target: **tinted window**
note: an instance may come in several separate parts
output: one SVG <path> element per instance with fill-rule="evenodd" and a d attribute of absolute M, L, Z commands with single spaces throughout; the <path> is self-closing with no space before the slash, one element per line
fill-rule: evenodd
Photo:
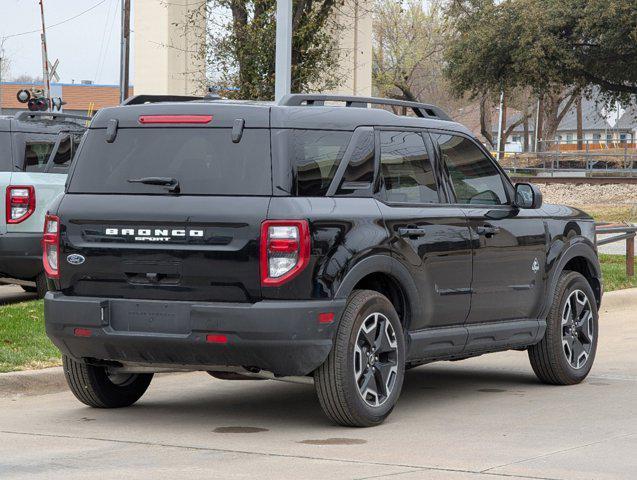
<path fill-rule="evenodd" d="M 57 167 L 68 167 L 72 158 L 73 152 L 73 144 L 69 135 L 65 135 L 60 141 L 58 148 L 53 159 L 53 165 Z"/>
<path fill-rule="evenodd" d="M 351 132 L 307 130 L 289 130 L 290 155 L 296 175 L 296 191 L 298 196 L 324 196 L 333 178 L 351 137 Z"/>
<path fill-rule="evenodd" d="M 371 128 L 356 133 L 352 140 L 356 142 L 343 177 L 341 185 L 346 182 L 351 184 L 354 183 L 358 184 L 356 189 L 361 189 L 368 188 L 373 181 L 375 164 L 374 153 L 374 133 Z M 343 194 L 352 193 L 352 189 L 339 189 L 338 193 Z"/>
<path fill-rule="evenodd" d="M 506 204 L 507 200 L 502 177 L 493 162 L 471 141 L 463 137 L 451 135 L 434 135 L 440 146 L 442 157 L 449 172 L 458 204 L 486 204 L 495 205 Z"/>
<path fill-rule="evenodd" d="M 32 141 L 28 140 L 25 142 L 24 165 L 24 171 L 43 172 L 54 146 L 54 141 Z"/>
<path fill-rule="evenodd" d="M 437 203 L 439 200 L 435 178 L 422 136 L 416 132 L 382 131 L 380 135 L 380 153 L 381 171 L 383 176 L 386 195 L 386 200 L 394 202 L 417 203 Z"/>
<path fill-rule="evenodd" d="M 178 180 L 182 194 L 251 195 L 271 195 L 271 171 L 269 130 L 246 129 L 240 142 L 233 144 L 230 129 L 177 128 L 136 128 L 132 129 L 120 129 L 114 142 L 106 143 L 104 129 L 90 131 L 76 161 L 76 166 L 69 184 L 69 192 L 80 193 L 167 194 L 167 187 L 128 182 L 128 180 L 146 177 L 166 177 Z"/>

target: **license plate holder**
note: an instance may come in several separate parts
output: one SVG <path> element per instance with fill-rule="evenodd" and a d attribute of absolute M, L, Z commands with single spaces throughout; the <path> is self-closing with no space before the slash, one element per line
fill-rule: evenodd
<path fill-rule="evenodd" d="M 152 302 L 122 302 L 112 301 L 111 305 L 110 326 L 117 331 L 168 334 L 190 334 L 190 310 L 188 306 L 174 303 Z"/>

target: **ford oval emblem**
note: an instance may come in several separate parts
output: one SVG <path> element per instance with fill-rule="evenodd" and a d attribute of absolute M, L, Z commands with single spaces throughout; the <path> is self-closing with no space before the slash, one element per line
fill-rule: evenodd
<path fill-rule="evenodd" d="M 67 262 L 73 265 L 79 265 L 84 263 L 86 258 L 82 255 L 78 254 L 71 254 L 67 256 Z"/>

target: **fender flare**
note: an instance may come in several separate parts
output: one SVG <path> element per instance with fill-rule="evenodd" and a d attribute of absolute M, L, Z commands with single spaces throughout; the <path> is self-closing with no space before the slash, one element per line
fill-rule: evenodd
<path fill-rule="evenodd" d="M 355 264 L 347 273 L 340 284 L 335 294 L 335 299 L 346 299 L 359 281 L 368 275 L 376 273 L 383 273 L 393 278 L 403 290 L 408 309 L 408 318 L 405 319 L 405 327 L 408 328 L 410 318 L 420 318 L 422 315 L 422 311 L 419 292 L 417 286 L 407 268 L 394 258 L 388 255 L 381 255 L 377 254 L 366 258 Z"/>
<path fill-rule="evenodd" d="M 547 283 L 547 289 L 546 302 L 540 318 L 546 318 L 554 297 L 556 288 L 560 275 L 569 261 L 576 257 L 584 257 L 592 274 L 593 278 L 601 279 L 601 268 L 599 264 L 599 260 L 593 246 L 586 241 L 582 241 L 581 237 L 569 245 L 556 260 Z M 601 291 L 595 293 L 599 295 L 598 304 L 601 303 Z M 597 290 L 592 286 L 594 291 Z"/>

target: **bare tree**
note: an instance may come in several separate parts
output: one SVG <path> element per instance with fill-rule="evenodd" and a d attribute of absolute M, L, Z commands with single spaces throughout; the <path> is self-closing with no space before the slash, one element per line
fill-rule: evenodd
<path fill-rule="evenodd" d="M 388 0 L 376 0 L 373 28 L 373 85 L 379 95 L 413 101 L 435 103 L 448 110 L 453 111 L 462 105 L 466 105 L 466 101 L 452 97 L 443 74 L 443 54 L 445 38 L 446 22 L 443 12 L 443 0 L 434 0 L 423 2 L 408 0 L 405 4 Z"/>

